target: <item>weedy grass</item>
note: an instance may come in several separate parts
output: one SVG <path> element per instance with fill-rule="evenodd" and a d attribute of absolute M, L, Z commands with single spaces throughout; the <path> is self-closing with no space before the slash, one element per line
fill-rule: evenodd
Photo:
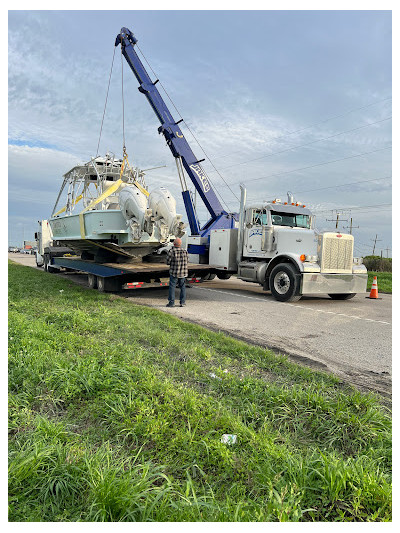
<path fill-rule="evenodd" d="M 391 415 L 375 395 L 366 395 L 343 384 L 335 377 L 290 363 L 286 357 L 180 320 L 166 313 L 132 304 L 121 298 L 81 288 L 68 281 L 30 268 L 10 263 L 9 270 L 9 521 L 142 521 L 292 521 L 391 521 Z M 221 443 L 222 434 L 237 434 L 237 443 L 231 446 Z"/>
<path fill-rule="evenodd" d="M 379 292 L 386 293 L 392 293 L 392 272 L 380 272 L 368 271 L 368 275 L 367 290 L 370 292 L 374 277 L 377 276 L 378 290 L 378 294 Z"/>

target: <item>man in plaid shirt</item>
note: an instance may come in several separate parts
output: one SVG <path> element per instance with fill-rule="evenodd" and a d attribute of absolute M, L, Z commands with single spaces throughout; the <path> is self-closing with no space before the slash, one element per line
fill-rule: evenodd
<path fill-rule="evenodd" d="M 181 307 L 185 306 L 186 292 L 185 281 L 188 276 L 188 254 L 187 250 L 181 248 L 181 239 L 177 237 L 174 241 L 174 246 L 167 252 L 167 262 L 170 266 L 169 274 L 170 272 L 169 293 L 167 307 L 175 307 L 175 290 L 177 284 L 180 289 L 180 305 Z"/>

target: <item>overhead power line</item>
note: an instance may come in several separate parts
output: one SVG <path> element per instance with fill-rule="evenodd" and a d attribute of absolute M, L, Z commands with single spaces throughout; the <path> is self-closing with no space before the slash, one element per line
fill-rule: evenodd
<path fill-rule="evenodd" d="M 322 190 L 326 190 L 327 189 L 344 187 L 352 185 L 367 183 L 375 181 L 383 180 L 392 178 L 392 176 L 386 176 L 388 177 L 377 178 L 366 180 L 359 181 L 355 182 L 351 182 L 344 184 L 335 185 L 321 188 L 307 190 L 305 191 L 293 191 L 297 194 L 300 194 Z"/>
<path fill-rule="evenodd" d="M 312 124 L 290 132 L 288 132 L 272 139 L 274 141 L 281 139 L 294 134 L 299 133 L 306 130 L 334 119 L 343 117 L 353 112 L 365 109 L 367 108 L 392 99 L 392 97 L 388 97 L 382 100 L 375 102 L 356 108 L 350 110 L 343 113 L 317 122 Z M 229 154 L 221 155 L 214 157 L 213 156 L 213 160 L 220 159 L 220 158 L 229 157 L 238 153 L 242 153 L 244 151 L 242 150 L 234 152 Z"/>
<path fill-rule="evenodd" d="M 258 181 L 264 179 L 268 179 L 272 177 L 276 177 L 287 174 L 321 166 L 350 159 L 367 155 L 391 148 L 392 146 L 391 144 L 390 146 L 350 156 L 325 162 L 290 170 L 279 173 L 261 177 L 248 179 L 246 182 L 254 181 Z M 229 184 L 232 186 L 237 185 L 243 182 L 243 179 L 238 182 L 233 183 Z M 219 186 L 224 187 L 224 184 Z"/>
<path fill-rule="evenodd" d="M 388 207 L 392 206 L 392 203 L 387 203 L 385 204 L 378 204 L 366 206 L 349 206 L 331 209 L 328 209 L 314 210 L 315 213 L 325 213 L 340 210 L 349 210 L 354 211 L 352 210 L 367 209 Z"/>
<path fill-rule="evenodd" d="M 331 135 L 326 137 L 305 143 L 292 147 L 286 148 L 282 150 L 274 152 L 252 159 L 242 162 L 230 165 L 222 168 L 221 171 L 231 168 L 246 164 L 277 155 L 293 150 L 304 147 L 331 139 L 335 137 L 349 133 L 380 123 L 384 122 L 391 119 L 391 116 L 386 118 L 354 128 Z M 211 174 L 214 171 L 210 171 Z"/>
<path fill-rule="evenodd" d="M 358 181 L 354 182 L 346 182 L 348 183 L 334 185 L 320 188 L 316 188 L 307 190 L 299 191 L 294 191 L 294 194 L 302 194 L 317 191 L 343 187 L 360 184 L 366 183 L 383 180 L 392 178 L 392 176 L 385 176 L 387 177 L 376 178 L 365 180 Z M 284 196 L 286 193 L 281 192 L 276 196 Z M 255 197 L 254 196 L 254 195 L 250 195 L 249 198 Z"/>

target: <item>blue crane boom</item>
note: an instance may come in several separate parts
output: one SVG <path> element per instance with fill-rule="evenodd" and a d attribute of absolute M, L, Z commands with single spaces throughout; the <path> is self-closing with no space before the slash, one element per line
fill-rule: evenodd
<path fill-rule="evenodd" d="M 184 185 L 184 179 L 182 195 L 192 235 L 208 236 L 211 229 L 230 228 L 234 227 L 236 215 L 225 212 L 211 185 L 205 172 L 200 164 L 203 160 L 198 160 L 191 149 L 178 124 L 183 120 L 175 121 L 156 86 L 158 80 L 153 82 L 144 67 L 134 48 L 137 40 L 131 31 L 126 28 L 122 28 L 115 41 L 115 46 L 121 45 L 122 53 L 139 83 L 139 91 L 145 95 L 161 124 L 158 130 L 164 137 L 174 157 L 181 162 L 183 166 L 210 214 L 211 218 L 201 229 L 195 212 L 191 193 Z"/>

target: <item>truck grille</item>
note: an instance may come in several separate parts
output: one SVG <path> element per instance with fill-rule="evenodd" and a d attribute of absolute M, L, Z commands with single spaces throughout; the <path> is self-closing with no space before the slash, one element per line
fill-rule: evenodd
<path fill-rule="evenodd" d="M 321 272 L 341 273 L 346 272 L 352 273 L 353 255 L 353 248 L 354 238 L 350 235 L 342 235 L 338 237 L 339 234 L 333 233 L 326 233 L 320 236 L 320 242 Z"/>

